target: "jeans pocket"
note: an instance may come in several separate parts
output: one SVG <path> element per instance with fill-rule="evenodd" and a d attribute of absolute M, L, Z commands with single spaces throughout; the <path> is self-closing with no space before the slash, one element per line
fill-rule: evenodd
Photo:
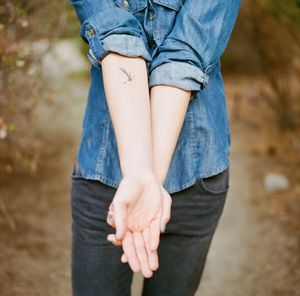
<path fill-rule="evenodd" d="M 197 181 L 197 185 L 200 187 L 201 191 L 208 195 L 216 197 L 221 196 L 228 191 L 229 187 L 229 167 L 220 173 L 210 177 L 206 178 L 199 178 Z"/>

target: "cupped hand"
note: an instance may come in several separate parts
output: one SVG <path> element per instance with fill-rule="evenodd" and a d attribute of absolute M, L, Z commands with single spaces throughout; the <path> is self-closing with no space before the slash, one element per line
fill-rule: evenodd
<path fill-rule="evenodd" d="M 160 226 L 160 222 L 163 210 L 163 198 L 160 184 L 157 181 L 153 174 L 148 174 L 144 176 L 136 177 L 126 177 L 122 179 L 114 197 L 109 207 L 109 214 L 113 214 L 116 231 L 116 237 L 119 241 L 124 237 L 127 230 L 134 232 L 141 232 L 148 227 L 150 227 L 150 246 L 152 250 L 156 249 L 159 243 Z"/>
<path fill-rule="evenodd" d="M 170 219 L 171 206 L 172 200 L 168 193 L 161 184 L 159 184 L 153 176 L 149 176 L 142 181 L 134 179 L 123 179 L 109 208 L 107 223 L 112 226 L 117 228 L 117 234 L 121 235 L 117 238 L 115 234 L 109 234 L 107 239 L 117 246 L 123 246 L 124 253 L 122 257 L 122 262 L 128 262 L 131 268 L 135 272 L 141 270 L 145 277 L 152 277 L 152 272 L 158 268 L 158 261 L 157 250 L 159 243 L 160 232 L 164 232 L 165 226 Z"/>

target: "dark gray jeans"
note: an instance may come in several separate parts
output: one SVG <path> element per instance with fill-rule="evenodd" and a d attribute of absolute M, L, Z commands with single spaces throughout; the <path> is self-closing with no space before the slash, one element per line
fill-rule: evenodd
<path fill-rule="evenodd" d="M 171 218 L 166 227 L 165 233 L 161 235 L 158 252 L 159 256 L 159 268 L 149 280 L 144 277 L 143 296 L 194 296 L 200 282 L 210 244 L 223 210 L 227 194 L 229 181 L 229 168 L 223 172 L 210 178 L 198 179 L 196 184 L 179 192 L 171 194 L 172 199 Z M 126 296 L 131 294 L 131 285 L 133 273 L 128 264 L 121 263 L 122 247 L 115 246 L 106 239 L 107 235 L 116 231 L 106 223 L 106 219 L 108 208 L 117 190 L 98 181 L 84 179 L 81 174 L 79 166 L 75 164 L 72 176 L 71 201 L 72 217 L 72 288 L 74 296 Z"/>

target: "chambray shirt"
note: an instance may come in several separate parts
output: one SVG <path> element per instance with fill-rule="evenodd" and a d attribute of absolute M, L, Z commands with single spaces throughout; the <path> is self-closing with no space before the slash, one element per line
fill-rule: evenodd
<path fill-rule="evenodd" d="M 91 80 L 84 117 L 82 133 L 77 158 L 83 177 L 100 181 L 110 186 L 117 188 L 122 178 L 115 134 L 108 108 L 104 89 L 101 64 L 102 59 L 112 51 L 129 57 L 143 57 L 147 63 L 149 88 L 157 84 L 172 85 L 192 92 L 188 108 L 164 185 L 165 189 L 170 193 L 177 192 L 195 184 L 197 179 L 211 176 L 221 172 L 229 166 L 230 140 L 230 133 L 220 58 L 226 47 L 237 17 L 241 0 L 69 0 L 74 7 L 80 23 L 80 35 L 84 41 L 89 44 L 88 58 L 91 66 L 90 70 Z"/>

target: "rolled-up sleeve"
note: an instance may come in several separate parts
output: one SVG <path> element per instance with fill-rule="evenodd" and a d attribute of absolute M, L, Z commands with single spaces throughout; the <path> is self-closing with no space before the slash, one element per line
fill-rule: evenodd
<path fill-rule="evenodd" d="M 204 89 L 209 81 L 209 74 L 213 67 L 217 63 L 225 49 L 236 20 L 240 6 L 240 0 L 217 0 L 213 1 L 201 0 L 185 0 L 184 4 L 176 16 L 174 26 L 161 45 L 158 46 L 157 50 L 153 56 L 149 71 L 149 87 L 162 84 L 176 86 L 180 88 L 194 92 Z"/>
<path fill-rule="evenodd" d="M 148 66 L 152 59 L 149 52 L 146 35 L 140 23 L 130 11 L 131 10 L 118 6 L 113 0 L 87 0 L 83 1 L 79 0 L 70 0 L 75 10 L 81 25 L 80 30 L 80 35 L 85 42 L 89 44 L 90 48 L 87 55 L 92 64 L 99 68 L 104 57 L 111 52 L 119 53 L 119 54 L 130 57 L 141 57 L 145 59 Z"/>

